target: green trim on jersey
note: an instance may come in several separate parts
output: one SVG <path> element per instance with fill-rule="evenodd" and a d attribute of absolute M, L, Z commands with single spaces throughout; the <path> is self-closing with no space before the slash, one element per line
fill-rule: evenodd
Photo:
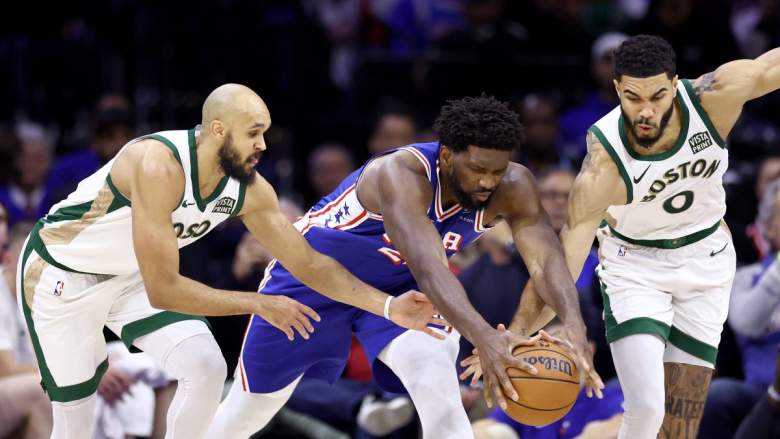
<path fill-rule="evenodd" d="M 712 226 L 685 236 L 679 238 L 669 239 L 659 239 L 651 240 L 633 239 L 625 236 L 616 231 L 612 226 L 608 225 L 611 232 L 615 237 L 632 244 L 641 246 L 665 249 L 676 249 L 699 241 L 707 237 L 716 231 L 720 227 L 721 220 L 720 220 Z"/>
<path fill-rule="evenodd" d="M 110 173 L 108 173 L 106 180 L 107 184 L 114 196 L 114 199 L 107 210 L 106 214 L 110 213 L 120 208 L 125 207 L 130 207 L 132 202 L 128 199 L 117 189 L 112 180 Z"/>
<path fill-rule="evenodd" d="M 197 206 L 202 213 L 205 209 L 207 204 L 214 200 L 223 190 L 229 179 L 229 177 L 225 176 L 221 179 L 212 193 L 203 200 L 201 196 L 199 186 L 198 167 L 195 136 L 195 128 L 188 130 L 188 139 L 190 155 L 191 178 L 192 182 L 192 190 Z"/>
<path fill-rule="evenodd" d="M 61 387 L 57 385 L 46 362 L 34 324 L 29 305 L 26 300 L 26 295 L 24 291 L 23 272 L 18 278 L 18 286 L 22 302 L 22 308 L 41 376 L 41 384 L 51 401 L 66 402 L 82 399 L 96 392 L 100 381 L 108 368 L 108 357 L 97 367 L 92 378 L 81 383 Z M 37 231 L 30 238 L 22 254 L 21 270 L 23 271 L 29 257 L 34 250 L 43 258 L 36 248 L 33 242 L 33 236 L 37 236 Z"/>
<path fill-rule="evenodd" d="M 29 244 L 44 261 L 62 270 L 75 273 L 90 274 L 95 274 L 78 271 L 56 261 L 50 254 L 46 248 L 45 245 L 39 235 L 39 231 L 42 229 L 43 225 L 40 221 L 35 225 L 31 231 L 29 239 Z"/>
<path fill-rule="evenodd" d="M 94 200 L 79 204 L 62 207 L 52 214 L 48 214 L 41 219 L 42 222 L 49 224 L 57 222 L 73 220 L 79 220 L 89 211 Z"/>
<path fill-rule="evenodd" d="M 694 107 L 710 133 L 721 148 L 727 149 L 727 143 L 721 137 L 719 133 L 716 129 L 707 112 L 703 108 L 699 96 L 695 93 L 692 82 L 688 79 L 681 79 L 682 82 Z"/>
<path fill-rule="evenodd" d="M 243 183 L 240 183 L 239 190 L 238 199 L 235 207 L 233 211 L 230 216 L 234 217 L 239 215 L 243 206 L 247 185 Z"/>
<path fill-rule="evenodd" d="M 608 295 L 606 291 L 606 285 L 600 281 L 602 295 L 604 306 L 604 318 L 606 326 L 606 338 L 609 344 L 629 335 L 640 334 L 656 334 L 664 340 L 669 338 L 671 329 L 668 325 L 660 321 L 647 317 L 641 317 L 630 319 L 618 324 L 612 312 Z"/>
<path fill-rule="evenodd" d="M 120 337 L 122 341 L 129 350 L 136 351 L 132 345 L 135 340 L 143 336 L 169 325 L 180 321 L 189 320 L 199 320 L 204 322 L 211 329 L 210 323 L 204 317 L 168 311 L 163 311 L 153 315 L 127 324 L 123 326 Z"/>
<path fill-rule="evenodd" d="M 626 204 L 630 204 L 633 199 L 633 187 L 628 173 L 613 146 L 608 141 L 601 130 L 594 124 L 589 130 L 597 137 L 599 141 L 610 156 L 618 169 L 621 176 L 626 186 L 627 194 L 627 199 Z"/>
<path fill-rule="evenodd" d="M 681 126 L 678 138 L 672 148 L 666 151 L 655 154 L 647 155 L 638 154 L 630 145 L 626 131 L 626 127 L 622 112 L 618 121 L 618 127 L 619 135 L 624 147 L 631 157 L 637 160 L 648 161 L 657 161 L 664 160 L 674 155 L 681 149 L 687 138 L 689 123 L 689 113 L 688 108 L 678 91 L 677 100 L 680 109 L 681 119 Z"/>
<path fill-rule="evenodd" d="M 87 202 L 61 208 L 52 214 L 48 214 L 36 223 L 30 233 L 29 243 L 43 260 L 52 265 L 62 270 L 76 273 L 93 274 L 79 271 L 58 262 L 52 257 L 46 248 L 45 244 L 40 237 L 39 232 L 43 227 L 44 223 L 49 224 L 64 221 L 75 221 L 80 220 L 90 209 L 94 200 Z"/>
<path fill-rule="evenodd" d="M 709 362 L 714 365 L 716 362 L 718 349 L 691 336 L 685 333 L 676 327 L 672 326 L 668 341 L 680 349 L 696 357 Z"/>
<path fill-rule="evenodd" d="M 159 141 L 165 145 L 171 150 L 179 164 L 183 166 L 181 158 L 179 154 L 178 149 L 170 140 L 163 136 L 158 134 L 153 134 L 142 137 L 144 139 L 153 139 Z"/>

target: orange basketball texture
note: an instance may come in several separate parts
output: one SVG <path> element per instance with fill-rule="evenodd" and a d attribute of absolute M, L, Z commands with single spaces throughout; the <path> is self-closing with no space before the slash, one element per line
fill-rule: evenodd
<path fill-rule="evenodd" d="M 539 370 L 537 375 L 532 375 L 522 370 L 513 367 L 507 368 L 507 373 L 517 391 L 519 398 L 516 402 L 506 396 L 507 406 L 506 413 L 520 423 L 533 426 L 540 426 L 549 424 L 560 419 L 572 408 L 580 390 L 580 374 L 573 359 L 558 344 L 542 341 L 538 341 L 535 345 L 527 346 L 518 346 L 513 352 L 515 357 L 523 358 Z"/>

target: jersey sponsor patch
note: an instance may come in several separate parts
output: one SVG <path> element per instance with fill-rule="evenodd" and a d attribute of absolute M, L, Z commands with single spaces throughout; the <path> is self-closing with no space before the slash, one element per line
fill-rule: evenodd
<path fill-rule="evenodd" d="M 216 203 L 213 209 L 212 208 L 212 213 L 216 213 L 231 214 L 235 206 L 236 200 L 230 197 L 221 197 Z"/>
<path fill-rule="evenodd" d="M 688 141 L 692 151 L 695 154 L 709 147 L 713 144 L 712 140 L 708 132 L 704 131 L 704 132 L 697 133 L 690 137 Z"/>

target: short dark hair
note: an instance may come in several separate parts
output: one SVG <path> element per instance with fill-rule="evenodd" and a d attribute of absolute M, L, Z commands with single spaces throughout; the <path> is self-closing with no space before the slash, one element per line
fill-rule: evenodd
<path fill-rule="evenodd" d="M 517 113 L 509 108 L 508 104 L 500 101 L 491 96 L 482 95 L 478 97 L 465 97 L 461 99 L 448 101 L 441 109 L 440 114 L 434 123 L 434 130 L 438 135 L 441 143 L 457 153 L 467 150 L 468 146 L 472 145 L 482 148 L 510 151 L 524 141 L 524 130 Z"/>
<path fill-rule="evenodd" d="M 641 78 L 653 76 L 664 73 L 671 79 L 676 73 L 676 55 L 671 45 L 664 39 L 658 36 L 641 34 L 631 37 L 624 41 L 614 52 L 613 73 L 615 79 L 620 80 L 623 75 Z"/>

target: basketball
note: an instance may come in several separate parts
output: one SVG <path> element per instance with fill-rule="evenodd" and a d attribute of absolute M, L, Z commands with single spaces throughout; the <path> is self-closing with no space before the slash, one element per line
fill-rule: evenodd
<path fill-rule="evenodd" d="M 538 375 L 532 375 L 522 370 L 511 367 L 506 370 L 519 396 L 517 402 L 506 396 L 507 406 L 506 413 L 520 423 L 532 426 L 541 426 L 549 424 L 563 417 L 573 406 L 580 390 L 580 374 L 573 359 L 557 344 L 539 340 L 535 345 L 527 346 L 518 346 L 513 352 L 514 356 L 524 359 L 538 370 Z"/>

